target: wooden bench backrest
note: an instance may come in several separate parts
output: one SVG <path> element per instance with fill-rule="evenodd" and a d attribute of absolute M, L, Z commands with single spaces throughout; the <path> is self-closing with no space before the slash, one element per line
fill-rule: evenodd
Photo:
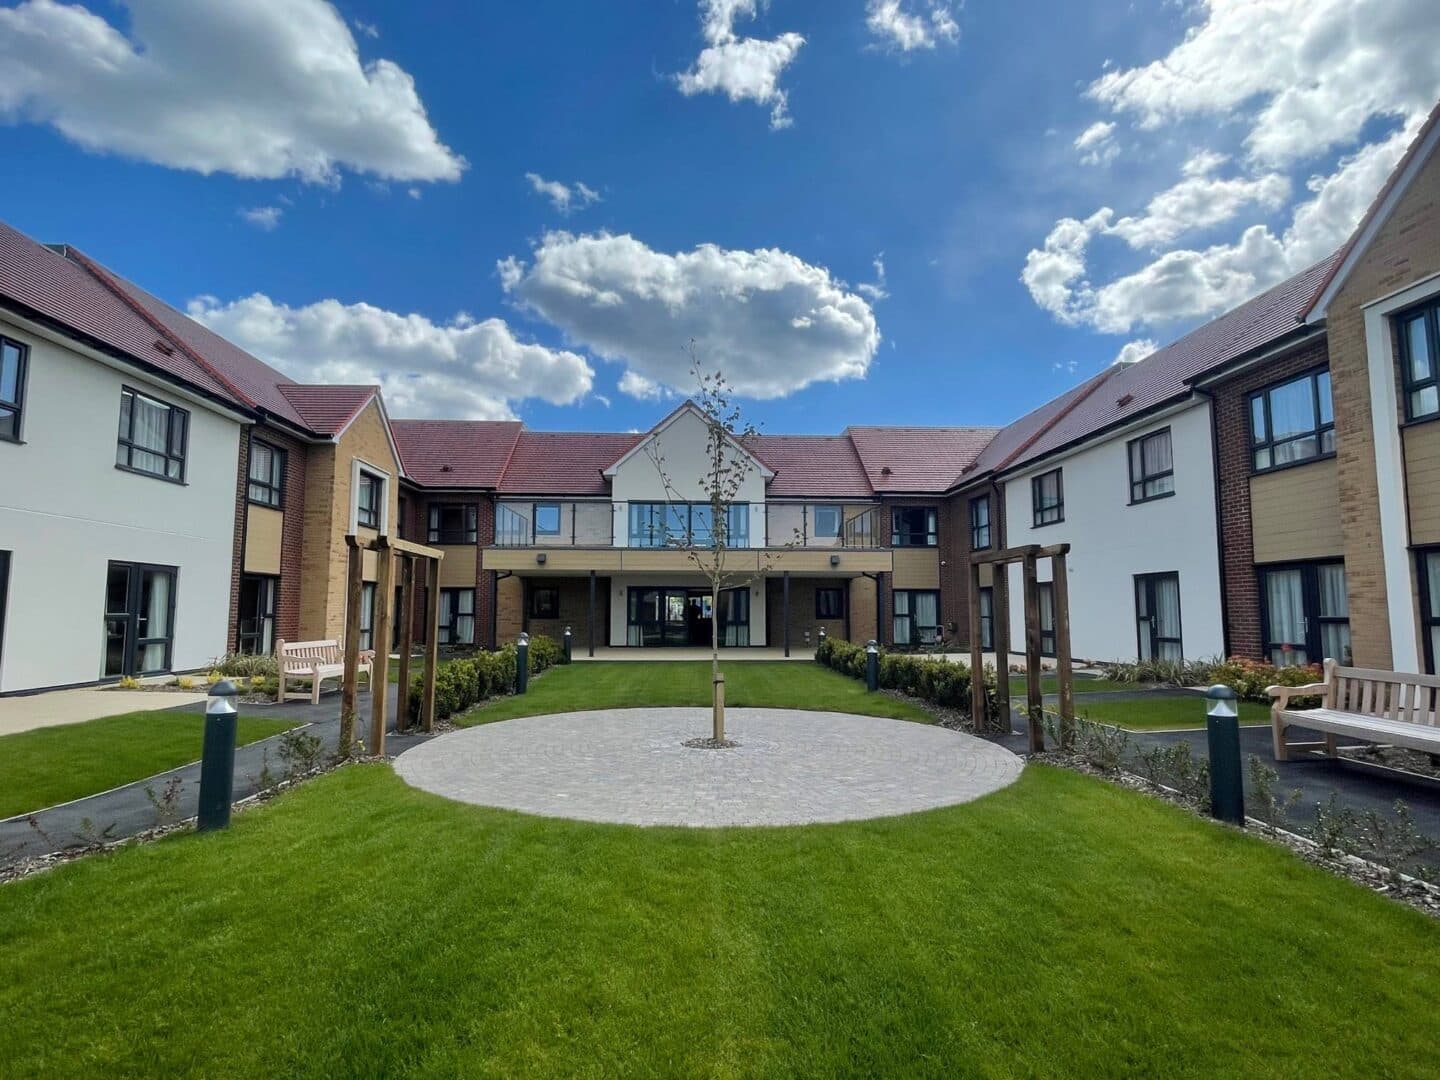
<path fill-rule="evenodd" d="M 1332 709 L 1429 726 L 1437 725 L 1437 707 L 1440 703 L 1440 676 L 1412 673 L 1400 673 L 1375 669 L 1347 668 L 1327 659 L 1325 663 L 1325 680 L 1330 686 L 1325 706 Z"/>
<path fill-rule="evenodd" d="M 308 668 L 316 663 L 327 664 L 343 662 L 343 654 L 339 642 L 334 640 L 321 640 L 301 642 L 286 642 L 282 640 L 278 646 L 281 661 L 287 670 Z"/>

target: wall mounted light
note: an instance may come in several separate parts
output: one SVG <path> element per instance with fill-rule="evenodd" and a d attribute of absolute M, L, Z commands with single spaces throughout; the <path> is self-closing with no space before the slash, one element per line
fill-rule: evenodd
<path fill-rule="evenodd" d="M 536 554 L 536 563 L 543 566 L 547 560 L 547 554 L 542 552 Z"/>
<path fill-rule="evenodd" d="M 831 554 L 829 561 L 831 566 L 836 568 L 840 563 L 840 556 L 837 554 Z"/>

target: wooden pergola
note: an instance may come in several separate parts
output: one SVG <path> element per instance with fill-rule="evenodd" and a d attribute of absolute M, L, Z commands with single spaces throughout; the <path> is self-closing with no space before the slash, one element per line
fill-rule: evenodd
<path fill-rule="evenodd" d="M 1018 562 L 1022 567 L 1022 575 L 1029 742 L 1031 753 L 1045 750 L 1042 705 L 1041 639 L 1038 560 L 1050 560 L 1053 595 L 1061 742 L 1069 746 L 1074 730 L 1074 698 L 1068 596 L 1067 543 L 1050 546 L 1030 545 L 971 554 L 969 621 L 972 714 L 978 731 L 985 728 L 987 719 L 994 730 L 1010 731 L 1011 719 L 1008 670 L 1010 649 L 1008 587 L 1008 567 Z M 992 646 L 997 658 L 997 714 L 987 718 L 980 611 L 981 566 L 992 566 Z"/>
<path fill-rule="evenodd" d="M 379 757 L 384 754 L 388 704 L 388 666 L 391 636 L 391 599 L 395 589 L 398 566 L 400 634 L 399 643 L 398 728 L 410 727 L 409 694 L 411 655 L 414 642 L 415 591 L 417 587 L 426 589 L 424 678 L 419 723 L 425 732 L 433 731 L 438 648 L 439 576 L 443 550 L 385 536 L 364 540 L 347 534 L 347 597 L 341 706 L 341 746 L 345 754 L 353 744 L 356 714 L 364 552 L 375 551 L 377 558 L 377 577 L 372 622 L 372 641 L 377 647 L 371 671 L 371 724 L 368 743 L 369 754 Z"/>

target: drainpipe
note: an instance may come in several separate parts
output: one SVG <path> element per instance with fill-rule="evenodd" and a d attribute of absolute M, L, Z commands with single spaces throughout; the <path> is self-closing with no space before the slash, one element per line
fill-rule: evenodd
<path fill-rule="evenodd" d="M 238 478 L 240 499 L 239 510 L 239 526 L 241 533 L 239 556 L 239 565 L 235 570 L 234 584 L 235 590 L 235 622 L 229 629 L 233 652 L 239 653 L 239 625 L 242 615 L 240 608 L 240 596 L 245 569 L 248 543 L 248 477 L 253 447 L 254 424 L 246 426 L 246 449 L 245 472 Z M 276 596 L 276 624 L 279 622 L 278 596 Z M 282 527 L 282 568 L 283 573 L 283 531 Z"/>
<path fill-rule="evenodd" d="M 1222 511 L 1221 474 L 1219 459 L 1219 439 L 1217 405 L 1214 394 L 1210 391 L 1196 386 L 1193 390 L 1207 400 L 1209 406 L 1212 446 L 1212 466 L 1217 554 L 1222 631 L 1222 646 L 1226 659 L 1231 655 L 1231 636 L 1229 620 L 1229 609 Z"/>

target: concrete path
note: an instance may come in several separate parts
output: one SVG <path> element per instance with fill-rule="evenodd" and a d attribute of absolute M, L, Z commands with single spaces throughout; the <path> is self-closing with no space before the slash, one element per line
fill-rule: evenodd
<path fill-rule="evenodd" d="M 159 824 L 156 810 L 144 791 L 149 785 L 158 795 L 174 776 L 181 780 L 178 816 L 181 820 L 195 815 L 198 801 L 199 767 L 198 761 L 141 781 L 22 817 L 0 821 L 0 866 L 29 857 L 85 846 L 99 836 L 114 841 L 149 830 Z M 247 706 L 258 714 L 294 719 L 297 725 L 308 724 L 307 732 L 321 739 L 325 751 L 333 754 L 339 743 L 339 693 L 324 696 L 318 706 L 298 701 L 274 706 Z M 236 748 L 234 799 L 239 800 L 257 792 L 267 753 L 270 769 L 277 779 L 283 776 L 285 766 L 278 756 L 278 736 Z M 429 737 L 391 735 L 387 740 L 387 756 L 392 756 Z M 370 694 L 362 690 L 358 700 L 357 735 L 368 731 Z M 389 685 L 392 731 L 397 687 Z M 200 712 L 204 705 L 194 705 L 179 711 Z"/>
<path fill-rule="evenodd" d="M 682 744 L 710 732 L 710 711 L 702 708 L 648 708 L 569 713 L 510 720 L 449 733 L 407 752 L 396 760 L 396 772 L 411 785 L 460 801 L 555 817 L 641 825 L 718 826 L 789 825 L 885 817 L 966 802 L 1013 783 L 1024 767 L 1019 757 L 998 745 L 942 728 L 902 721 L 825 712 L 738 708 L 727 711 L 727 734 L 740 745 L 730 749 L 696 749 Z"/>
<path fill-rule="evenodd" d="M 91 688 L 76 688 L 0 698 L 0 736 L 36 729 L 82 722 L 103 717 L 148 710 L 163 710 L 205 702 L 205 693 L 127 691 Z"/>

